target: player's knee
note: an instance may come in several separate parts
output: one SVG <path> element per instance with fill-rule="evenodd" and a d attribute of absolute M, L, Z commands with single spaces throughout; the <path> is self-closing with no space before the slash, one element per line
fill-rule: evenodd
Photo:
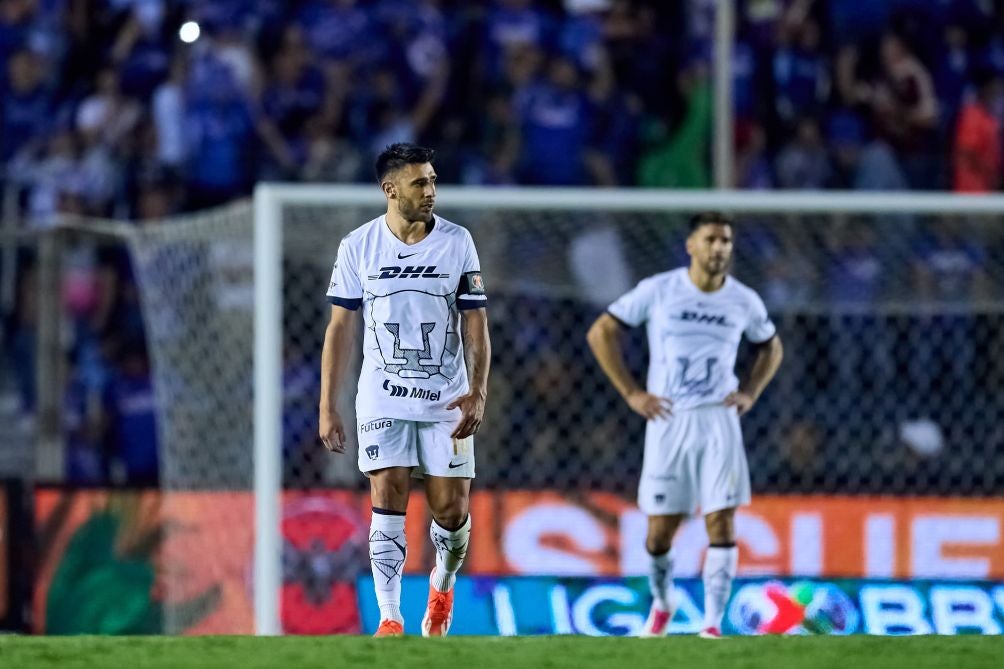
<path fill-rule="evenodd" d="M 651 555 L 662 555 L 666 553 L 671 549 L 673 532 L 662 529 L 659 531 L 653 531 L 651 527 L 646 537 L 646 550 Z"/>
<path fill-rule="evenodd" d="M 436 509 L 432 509 L 433 518 L 440 527 L 451 531 L 460 528 L 466 520 L 468 515 L 468 508 L 467 499 L 453 499 L 444 504 L 440 505 Z"/>
<path fill-rule="evenodd" d="M 711 513 L 706 516 L 706 528 L 710 545 L 729 545 L 735 543 L 734 520 L 734 512 L 730 509 L 719 512 Z"/>

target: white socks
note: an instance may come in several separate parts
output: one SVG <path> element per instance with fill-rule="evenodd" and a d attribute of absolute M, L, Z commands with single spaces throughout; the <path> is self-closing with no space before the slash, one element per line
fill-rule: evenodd
<path fill-rule="evenodd" d="M 430 581 L 431 586 L 441 592 L 445 592 L 453 588 L 457 572 L 460 568 L 466 556 L 469 542 L 471 525 L 471 518 L 469 514 L 460 528 L 450 531 L 443 528 L 433 519 L 430 528 L 430 535 L 436 550 L 436 567 L 432 574 Z"/>
<path fill-rule="evenodd" d="M 734 545 L 730 547 L 709 547 L 706 552 L 703 569 L 703 579 L 705 598 L 705 615 L 704 628 L 714 628 L 720 630 L 727 602 L 731 592 L 732 583 L 737 571 L 738 557 L 738 548 Z"/>
<path fill-rule="evenodd" d="M 669 550 L 665 553 L 660 555 L 649 554 L 650 560 L 648 578 L 649 586 L 653 599 L 653 605 L 657 610 L 669 612 L 673 611 L 672 602 L 673 583 L 672 576 L 673 565 Z"/>
<path fill-rule="evenodd" d="M 393 620 L 403 624 L 403 618 L 400 611 L 402 573 L 407 554 L 407 545 L 405 531 L 405 514 L 374 509 L 369 539 L 369 552 L 376 596 L 381 615 L 381 620 Z"/>

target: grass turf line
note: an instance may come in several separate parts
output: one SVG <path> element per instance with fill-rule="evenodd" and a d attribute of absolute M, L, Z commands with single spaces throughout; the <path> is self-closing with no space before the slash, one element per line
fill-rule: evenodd
<path fill-rule="evenodd" d="M 685 636 L 656 639 L 599 638 L 568 636 L 506 638 L 480 637 L 376 639 L 365 637 L 30 637 L 0 636 L 0 666 L 4 669 L 74 669 L 78 667 L 109 669 L 174 669 L 204 667 L 215 669 L 248 669 L 288 667 L 292 669 L 337 669 L 355 667 L 374 669 L 457 667 L 465 669 L 520 669 L 524 667 L 591 669 L 595 668 L 644 669 L 648 667 L 698 669 L 788 669 L 797 667 L 855 669 L 1001 669 L 1004 665 L 1004 637 L 944 637 L 936 636 L 901 638 L 860 636 L 848 637 L 735 637 L 713 642 Z"/>

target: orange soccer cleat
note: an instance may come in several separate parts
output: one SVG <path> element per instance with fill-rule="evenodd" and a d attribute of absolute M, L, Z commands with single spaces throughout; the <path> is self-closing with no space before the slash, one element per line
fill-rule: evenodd
<path fill-rule="evenodd" d="M 451 589 L 445 592 L 440 592 L 430 584 L 427 609 L 422 621 L 422 635 L 426 637 L 435 636 L 446 637 L 452 620 L 454 591 Z"/>
<path fill-rule="evenodd" d="M 643 627 L 639 634 L 640 637 L 647 638 L 661 637 L 667 635 L 673 612 L 661 610 L 653 606 Z"/>
<path fill-rule="evenodd" d="M 400 622 L 388 619 L 382 620 L 374 636 L 375 637 L 398 637 L 404 635 L 403 626 Z"/>

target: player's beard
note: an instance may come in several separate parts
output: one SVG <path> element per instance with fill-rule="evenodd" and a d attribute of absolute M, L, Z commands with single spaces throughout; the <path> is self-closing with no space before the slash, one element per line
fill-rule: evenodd
<path fill-rule="evenodd" d="M 405 200 L 399 200 L 399 213 L 406 221 L 413 222 L 429 223 L 432 219 L 433 213 L 433 209 L 423 209 L 421 202 L 417 205 Z"/>
<path fill-rule="evenodd" d="M 710 257 L 703 263 L 702 269 L 710 276 L 724 276 L 728 271 L 731 258 L 727 256 L 721 259 Z"/>

